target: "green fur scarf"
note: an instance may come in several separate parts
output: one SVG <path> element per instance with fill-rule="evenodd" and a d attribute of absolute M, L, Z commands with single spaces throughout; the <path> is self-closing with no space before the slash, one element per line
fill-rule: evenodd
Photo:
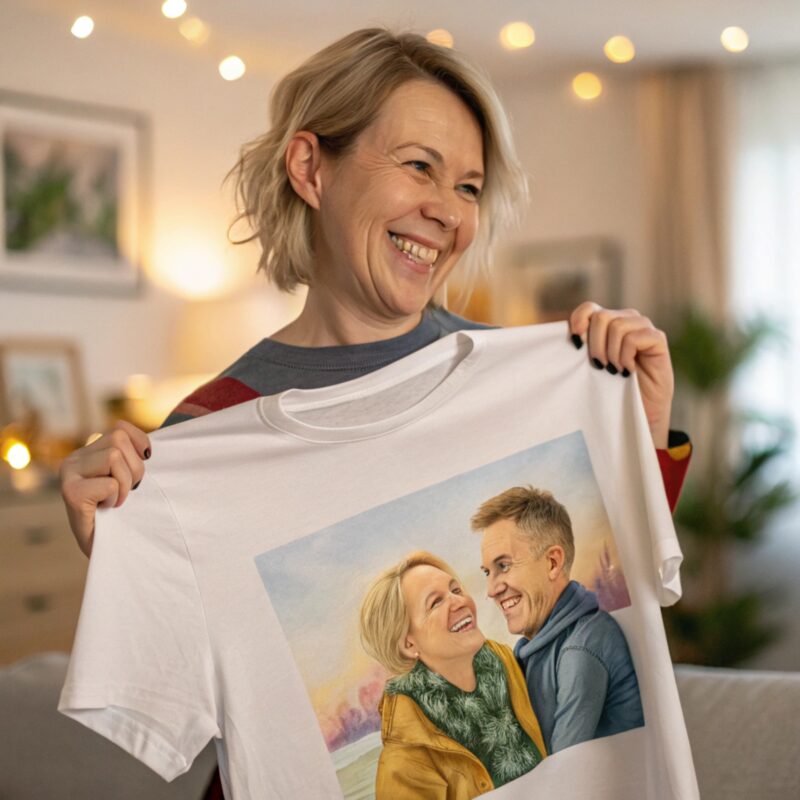
<path fill-rule="evenodd" d="M 488 771 L 495 787 L 508 783 L 533 769 L 542 759 L 539 750 L 518 722 L 511 705 L 506 674 L 502 662 L 485 643 L 474 657 L 473 665 L 477 680 L 476 690 L 465 693 L 419 661 L 409 673 L 389 680 L 384 688 L 387 694 L 403 694 L 414 700 L 431 722 L 441 731 L 474 754 Z"/>

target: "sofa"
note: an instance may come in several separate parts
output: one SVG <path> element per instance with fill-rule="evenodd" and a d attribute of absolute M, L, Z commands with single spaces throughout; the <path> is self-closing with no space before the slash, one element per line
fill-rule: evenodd
<path fill-rule="evenodd" d="M 66 670 L 67 654 L 46 652 L 0 669 L 0 799 L 10 800 L 200 800 L 216 763 L 213 745 L 207 746 L 188 772 L 169 784 L 116 746 L 55 711 Z M 676 676 L 703 800 L 794 800 L 800 797 L 800 673 L 764 672 L 678 666 Z"/>

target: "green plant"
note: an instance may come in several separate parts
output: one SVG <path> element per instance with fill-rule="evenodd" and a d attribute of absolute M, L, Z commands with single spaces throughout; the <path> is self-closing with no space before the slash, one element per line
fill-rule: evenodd
<path fill-rule="evenodd" d="M 738 591 L 731 583 L 731 562 L 737 551 L 761 541 L 772 518 L 798 498 L 788 481 L 772 478 L 791 440 L 791 428 L 783 421 L 732 410 L 729 401 L 730 387 L 737 374 L 768 341 L 778 339 L 780 330 L 764 319 L 721 325 L 695 310 L 686 311 L 671 331 L 670 345 L 679 393 L 691 403 L 693 419 L 701 424 L 706 452 L 691 474 L 674 518 L 684 552 L 684 599 L 664 613 L 673 660 L 717 666 L 731 666 L 752 656 L 777 637 L 780 630 L 764 621 L 765 605 L 775 600 L 777 590 L 754 587 Z"/>

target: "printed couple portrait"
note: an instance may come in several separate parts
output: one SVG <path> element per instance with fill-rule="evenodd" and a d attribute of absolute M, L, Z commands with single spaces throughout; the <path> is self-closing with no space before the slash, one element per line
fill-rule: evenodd
<path fill-rule="evenodd" d="M 581 433 L 575 433 L 381 506 L 262 556 L 258 565 L 302 674 L 346 798 L 473 798 L 534 771 L 543 759 L 567 747 L 645 725 L 638 684 L 625 634 L 609 612 L 631 605 L 613 537 Z M 551 483 L 571 498 L 581 535 L 576 536 L 573 517 L 556 494 L 531 483 L 503 484 L 511 475 L 542 478 L 545 471 L 555 475 Z M 312 578 L 315 564 L 344 564 L 354 551 L 363 556 L 359 574 L 328 570 L 329 577 Z M 381 553 L 396 553 L 407 542 L 430 542 L 430 549 L 418 549 L 381 561 Z M 355 647 L 325 647 L 338 634 Z M 318 620 L 319 630 L 308 630 L 308 619 Z M 365 575 L 364 565 L 382 565 Z M 465 498 L 477 501 L 465 510 Z"/>

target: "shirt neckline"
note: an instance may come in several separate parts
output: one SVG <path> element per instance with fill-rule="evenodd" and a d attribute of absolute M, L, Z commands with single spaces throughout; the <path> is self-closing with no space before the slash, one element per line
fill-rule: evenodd
<path fill-rule="evenodd" d="M 478 331 L 461 330 L 442 338 L 405 357 L 371 373 L 340 384 L 314 389 L 290 389 L 278 394 L 258 398 L 256 402 L 258 416 L 265 425 L 299 439 L 311 442 L 326 443 L 355 441 L 382 436 L 414 422 L 428 414 L 453 394 L 464 382 L 477 361 L 483 348 L 483 338 Z M 355 400 L 386 390 L 453 358 L 459 359 L 449 374 L 419 401 L 397 413 L 362 424 L 337 426 L 326 426 L 305 422 L 296 415 L 300 412 Z"/>

